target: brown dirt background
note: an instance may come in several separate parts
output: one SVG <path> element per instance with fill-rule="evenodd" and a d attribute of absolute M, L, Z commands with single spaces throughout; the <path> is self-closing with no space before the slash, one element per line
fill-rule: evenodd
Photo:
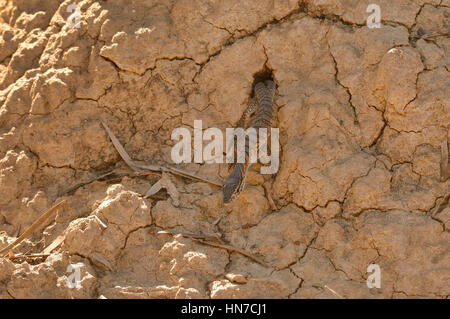
<path fill-rule="evenodd" d="M 12 251 L 16 253 L 40 253 L 60 235 L 66 238 L 45 260 L 24 263 L 0 257 L 0 298 L 295 298 L 448 298 L 450 294 L 450 209 L 448 205 L 449 181 L 440 180 L 441 144 L 450 137 L 450 40 L 448 35 L 432 36 L 450 25 L 450 0 L 294 0 L 172 0 L 120 1 L 0 0 L 0 248 L 10 243 L 56 202 L 66 199 L 67 205 Z M 118 154 L 100 122 L 106 122 L 134 160 L 170 166 L 171 132 L 175 127 L 192 127 L 194 119 L 203 119 L 203 127 L 235 127 L 250 97 L 255 74 L 270 69 L 277 84 L 278 123 L 281 139 L 280 169 L 275 176 L 261 176 L 256 166 L 250 171 L 246 189 L 232 205 L 223 206 L 221 190 L 206 183 L 170 176 L 181 196 L 178 204 L 162 192 L 158 198 L 146 199 L 142 196 L 159 177 L 128 177 L 91 183 L 65 194 L 64 190 L 112 170 L 132 174 Z M 267 268 L 240 254 L 205 245 L 180 235 L 158 234 L 160 230 L 220 236 L 224 242 L 255 255 L 268 264 Z M 183 164 L 185 170 L 220 182 L 230 170 L 227 164 Z M 382 28 L 370 29 L 365 25 L 370 2 L 381 6 Z M 78 263 L 81 268 L 81 288 L 67 288 L 67 265 Z M 381 288 L 367 288 L 367 268 L 373 262 L 381 268 Z M 66 22 L 70 3 L 77 3 L 81 9 L 81 28 L 70 28 Z M 271 195 L 279 209 L 273 212 L 266 196 Z"/>

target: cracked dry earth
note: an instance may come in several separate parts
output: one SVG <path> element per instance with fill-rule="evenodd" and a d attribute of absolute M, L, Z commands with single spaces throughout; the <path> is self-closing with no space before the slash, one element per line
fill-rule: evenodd
<path fill-rule="evenodd" d="M 440 177 L 441 144 L 450 138 L 450 41 L 448 35 L 427 36 L 450 26 L 450 0 L 303 0 L 174 0 L 120 1 L 0 0 L 0 249 L 8 245 L 54 204 L 65 199 L 67 204 L 11 252 L 15 254 L 40 253 L 61 235 L 65 240 L 47 256 L 37 261 L 0 258 L 0 298 L 279 298 L 447 298 L 450 294 L 450 209 L 448 205 L 449 181 Z M 277 85 L 276 99 L 281 152 L 280 168 L 276 175 L 260 175 L 258 166 L 251 167 L 244 192 L 230 205 L 223 205 L 221 189 L 206 183 L 170 176 L 181 196 L 177 204 L 163 191 L 149 199 L 142 197 L 159 176 L 134 177 L 118 154 L 100 122 L 107 123 L 134 160 L 171 166 L 172 129 L 179 127 L 192 128 L 194 120 L 203 119 L 203 127 L 235 127 L 249 100 L 256 74 L 269 71 Z M 176 233 L 216 234 L 227 244 L 251 253 L 266 262 L 267 268 L 236 252 L 209 246 Z M 184 170 L 220 182 L 229 175 L 228 164 L 190 164 L 180 165 Z M 371 29 L 365 25 L 369 3 L 380 4 L 382 27 Z M 367 288 L 367 265 L 376 263 L 381 269 L 381 288 Z M 66 190 L 110 171 L 127 172 L 129 176 L 89 183 L 70 192 Z M 78 3 L 81 13 L 80 29 L 67 25 L 69 4 Z M 79 265 L 81 287 L 68 289 L 68 264 Z M 279 210 L 272 210 L 268 194 L 272 197 Z M 175 234 L 160 234 L 163 229 Z"/>

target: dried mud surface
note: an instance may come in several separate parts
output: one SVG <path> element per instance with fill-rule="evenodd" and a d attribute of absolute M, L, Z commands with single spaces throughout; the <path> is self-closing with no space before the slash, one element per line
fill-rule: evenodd
<path fill-rule="evenodd" d="M 0 258 L 0 298 L 299 298 L 447 298 L 450 294 L 450 208 L 448 204 L 449 182 L 440 180 L 441 144 L 450 138 L 450 40 L 448 36 L 425 36 L 450 25 L 450 2 L 446 0 L 380 0 L 382 28 L 369 29 L 366 24 L 368 1 L 316 0 L 225 0 L 69 1 L 51 0 L 0 0 L 0 249 L 10 243 L 55 203 L 65 199 L 67 205 L 12 251 L 16 253 L 40 253 L 60 235 L 65 239 L 45 260 L 30 263 Z M 105 121 L 134 160 L 170 166 L 171 132 L 176 127 L 192 128 L 194 120 L 203 119 L 203 127 L 235 127 L 249 100 L 255 75 L 263 71 L 271 71 L 277 86 L 278 123 L 281 147 L 280 170 L 273 176 L 261 176 L 256 165 L 250 172 L 245 190 L 232 205 L 223 206 L 221 190 L 209 184 L 171 176 L 180 196 L 178 204 L 163 192 L 156 198 L 145 199 L 142 195 L 158 180 L 158 176 L 132 177 L 89 183 L 67 194 L 67 189 L 112 170 L 132 173 L 120 157 L 100 123 Z M 221 236 L 223 242 L 259 257 L 267 264 L 267 268 L 241 254 L 202 243 L 176 233 L 188 233 Z M 228 164 L 190 164 L 181 165 L 188 172 L 219 181 L 228 176 Z M 367 266 L 375 262 L 381 268 L 381 288 L 367 288 Z M 81 28 L 69 28 L 67 7 L 75 1 L 81 9 Z M 80 265 L 81 287 L 67 288 L 68 264 Z M 279 210 L 272 210 L 266 194 L 270 194 Z M 167 229 L 176 235 L 157 233 Z"/>

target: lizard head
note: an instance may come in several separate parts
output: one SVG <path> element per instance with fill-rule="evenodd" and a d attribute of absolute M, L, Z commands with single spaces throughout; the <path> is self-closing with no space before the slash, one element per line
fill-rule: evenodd
<path fill-rule="evenodd" d="M 225 180 L 222 188 L 223 192 L 223 202 L 226 203 L 230 203 L 236 198 L 240 191 L 240 182 L 239 178 L 233 176 L 229 176 L 231 177 L 226 180 Z"/>
<path fill-rule="evenodd" d="M 228 203 L 232 202 L 242 191 L 244 187 L 245 183 L 245 179 L 247 171 L 249 165 L 245 165 L 238 163 L 234 168 L 232 172 L 228 178 L 224 181 L 222 189 L 223 191 L 223 202 Z"/>

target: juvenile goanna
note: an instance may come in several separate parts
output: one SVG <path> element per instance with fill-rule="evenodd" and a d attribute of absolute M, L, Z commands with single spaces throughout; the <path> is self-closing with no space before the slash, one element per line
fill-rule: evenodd
<path fill-rule="evenodd" d="M 254 95 L 244 113 L 240 123 L 246 129 L 253 127 L 258 131 L 259 128 L 267 128 L 269 133 L 275 118 L 275 111 L 273 103 L 275 92 L 275 83 L 270 80 L 266 80 L 268 81 L 256 83 Z M 231 173 L 224 182 L 223 187 L 223 199 L 224 203 L 228 203 L 237 198 L 244 188 L 246 176 L 249 168 L 251 164 L 249 160 L 249 145 L 248 140 L 246 140 L 245 147 L 245 163 L 236 163 Z"/>

